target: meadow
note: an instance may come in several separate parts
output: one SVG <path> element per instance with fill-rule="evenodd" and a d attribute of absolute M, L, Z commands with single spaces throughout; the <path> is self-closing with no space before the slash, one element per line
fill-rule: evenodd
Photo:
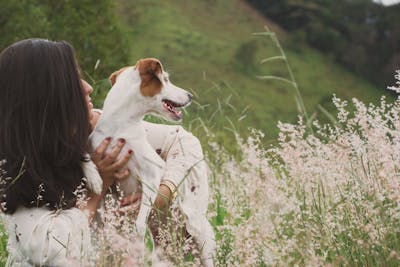
<path fill-rule="evenodd" d="M 299 114 L 297 123 L 278 123 L 279 132 L 276 144 L 266 146 L 264 132 L 253 128 L 249 130 L 249 137 L 244 139 L 238 132 L 234 132 L 236 149 L 234 154 L 217 142 L 216 136 L 204 123 L 197 120 L 190 123 L 202 125 L 194 130 L 203 143 L 205 155 L 211 171 L 209 178 L 211 192 L 208 216 L 215 230 L 217 245 L 216 266 L 398 266 L 400 262 L 400 211 L 399 207 L 400 173 L 400 99 L 388 101 L 383 95 L 378 104 L 366 103 L 354 98 L 350 102 L 336 97 L 331 100 L 337 112 L 330 117 L 331 123 L 324 123 L 314 119 L 308 124 L 303 113 Z M 201 266 L 190 239 L 182 239 L 179 235 L 179 227 L 183 225 L 178 213 L 172 213 L 171 220 L 163 230 L 167 257 L 162 259 L 152 258 L 149 243 L 146 259 L 131 259 L 134 263 L 146 266 L 158 266 Z M 99 266 L 109 266 L 121 263 L 126 254 L 126 241 L 115 240 L 115 231 L 109 226 L 103 238 L 119 244 L 110 259 L 110 252 L 100 248 L 100 255 L 106 254 Z M 397 75 L 398 83 L 390 89 L 400 92 L 400 71 Z M 217 120 L 215 127 L 221 130 L 226 127 Z M 111 219 L 117 225 L 121 224 L 121 219 Z M 130 231 L 127 224 L 125 231 Z"/>
<path fill-rule="evenodd" d="M 195 101 L 185 112 L 184 126 L 200 139 L 210 171 L 209 182 L 211 192 L 208 217 L 216 233 L 217 249 L 215 258 L 217 266 L 398 266 L 400 262 L 400 100 L 383 88 L 377 88 L 334 63 L 330 58 L 306 46 L 300 36 L 290 36 L 278 26 L 254 13 L 241 1 L 199 1 L 167 0 L 162 2 L 153 0 L 118 0 L 116 6 L 129 46 L 129 63 L 134 64 L 139 58 L 156 57 L 162 61 L 176 84 L 190 90 L 196 96 Z M 116 237 L 115 225 L 125 234 L 132 230 L 129 226 L 121 227 L 122 219 L 113 217 L 94 252 L 94 266 L 120 266 L 128 253 L 127 241 Z M 165 241 L 176 243 L 167 250 L 165 259 L 153 259 L 153 266 L 200 266 L 199 260 L 191 249 L 191 240 L 182 240 L 176 231 L 181 225 L 179 215 L 174 216 L 165 231 Z M 101 106 L 109 86 L 107 79 L 96 74 L 102 68 L 101 64 L 95 68 L 84 71 L 95 87 L 94 99 L 97 106 Z M 131 259 L 145 266 L 150 266 L 152 245 L 147 242 L 145 259 Z M 6 258 L 6 237 L 3 232 L 0 247 L 0 263 L 4 266 Z M 392 89 L 400 91 L 400 72 Z M 273 32 L 263 28 L 267 22 Z"/>
<path fill-rule="evenodd" d="M 334 97 L 332 102 L 337 112 L 330 117 L 331 123 L 321 123 L 315 118 L 308 124 L 303 113 L 299 114 L 297 123 L 278 123 L 279 132 L 276 144 L 265 144 L 265 134 L 257 129 L 250 129 L 248 138 L 242 138 L 238 132 L 232 132 L 235 139 L 235 154 L 219 144 L 215 134 L 200 120 L 191 120 L 194 132 L 202 141 L 206 160 L 211 170 L 209 181 L 211 191 L 208 217 L 214 228 L 217 243 L 216 266 L 398 266 L 400 262 L 400 211 L 399 207 L 400 173 L 400 99 L 388 101 L 383 95 L 378 104 L 364 103 L 355 98 L 350 102 Z M 131 234 L 133 223 L 120 216 L 115 216 L 115 211 L 111 208 L 103 215 L 106 219 L 93 253 L 92 266 L 201 266 L 191 240 L 182 238 L 178 233 L 183 221 L 178 213 L 171 212 L 171 219 L 163 231 L 166 248 L 166 258 L 155 258 L 151 252 L 152 248 L 149 237 L 145 248 L 120 237 Z M 7 237 L 2 233 L 0 260 L 4 265 L 6 257 L 5 243 Z M 225 126 L 218 117 L 223 114 L 216 113 L 214 128 L 224 130 Z M 400 71 L 397 75 L 398 83 L 390 88 L 400 93 Z M 105 205 L 116 206 L 115 199 L 108 198 Z M 136 257 L 144 248 L 145 258 Z M 221 106 L 221 110 L 225 110 L 227 106 Z M 124 261 L 129 254 L 129 262 Z"/>
<path fill-rule="evenodd" d="M 335 63 L 327 54 L 323 54 L 307 46 L 300 36 L 290 35 L 276 24 L 264 18 L 254 10 L 249 8 L 243 1 L 179 1 L 135 1 L 117 0 L 115 6 L 124 34 L 127 39 L 128 63 L 135 64 L 138 59 L 146 57 L 155 57 L 160 59 L 176 84 L 191 91 L 195 96 L 195 103 L 188 109 L 188 113 L 207 121 L 223 105 L 225 114 L 220 118 L 229 117 L 237 130 L 241 135 L 247 135 L 247 127 L 254 127 L 264 131 L 268 142 L 274 142 L 278 133 L 277 125 L 278 121 L 296 122 L 298 111 L 295 99 L 296 94 L 289 84 L 274 80 L 262 80 L 257 77 L 268 75 L 290 78 L 284 61 L 280 60 L 263 62 L 264 59 L 280 55 L 280 51 L 272 40 L 265 36 L 255 34 L 264 31 L 265 24 L 277 35 L 284 49 L 303 97 L 306 107 L 310 114 L 315 113 L 323 120 L 327 121 L 319 106 L 329 111 L 335 111 L 331 102 L 333 94 L 347 100 L 357 97 L 366 102 L 378 103 L 381 94 L 387 94 L 385 88 L 378 88 Z M 105 80 L 105 89 L 98 90 L 97 104 L 101 105 L 109 85 Z M 231 140 L 225 130 L 216 134 L 221 136 L 219 143 L 226 139 Z M 96 77 L 96 71 L 87 71 Z M 226 122 L 226 127 L 231 128 L 231 124 Z M 208 126 L 213 129 L 211 122 Z"/>

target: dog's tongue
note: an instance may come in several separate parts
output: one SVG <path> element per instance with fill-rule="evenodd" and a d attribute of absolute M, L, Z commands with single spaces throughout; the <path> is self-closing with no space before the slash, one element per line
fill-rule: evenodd
<path fill-rule="evenodd" d="M 182 118 L 181 117 L 182 112 L 181 111 L 176 109 L 177 108 L 173 106 L 165 102 L 163 103 L 165 108 L 167 109 L 172 113 L 178 118 Z"/>
<path fill-rule="evenodd" d="M 171 107 L 169 110 L 174 113 L 174 114 L 176 117 L 181 118 L 181 116 L 182 112 L 174 107 Z"/>
<path fill-rule="evenodd" d="M 174 114 L 179 118 L 181 118 L 182 112 L 183 111 L 178 110 L 175 108 Z"/>

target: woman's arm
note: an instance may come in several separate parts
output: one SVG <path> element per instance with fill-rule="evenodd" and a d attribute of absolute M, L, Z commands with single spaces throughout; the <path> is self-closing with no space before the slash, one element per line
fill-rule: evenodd
<path fill-rule="evenodd" d="M 148 141 L 165 161 L 166 163 L 166 168 L 164 176 L 161 180 L 165 181 L 161 183 L 159 194 L 155 203 L 156 207 L 163 208 L 169 204 L 173 195 L 188 176 L 192 169 L 196 169 L 199 163 L 203 161 L 204 157 L 200 143 L 196 137 L 179 125 L 168 125 L 143 122 L 144 127 L 146 131 Z"/>
<path fill-rule="evenodd" d="M 166 163 L 166 171 L 163 179 L 166 179 L 172 182 L 177 186 L 181 183 L 183 179 L 187 176 L 191 169 L 196 166 L 199 162 L 203 161 L 204 157 L 200 142 L 194 135 L 187 131 L 182 126 L 176 125 L 168 125 L 143 122 L 147 135 L 148 141 L 165 161 Z"/>

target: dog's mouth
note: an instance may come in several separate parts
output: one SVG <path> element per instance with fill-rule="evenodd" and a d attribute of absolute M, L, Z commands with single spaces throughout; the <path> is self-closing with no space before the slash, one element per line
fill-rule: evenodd
<path fill-rule="evenodd" d="M 172 116 L 175 120 L 179 120 L 182 119 L 182 111 L 177 109 L 186 106 L 188 103 L 183 104 L 177 103 L 173 101 L 167 99 L 163 99 L 162 101 L 164 109 L 172 115 Z"/>

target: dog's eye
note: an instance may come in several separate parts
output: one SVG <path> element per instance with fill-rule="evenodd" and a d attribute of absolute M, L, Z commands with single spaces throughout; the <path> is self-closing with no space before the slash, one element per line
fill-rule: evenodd
<path fill-rule="evenodd" d="M 164 81 L 167 82 L 169 81 L 168 77 L 164 77 Z"/>

